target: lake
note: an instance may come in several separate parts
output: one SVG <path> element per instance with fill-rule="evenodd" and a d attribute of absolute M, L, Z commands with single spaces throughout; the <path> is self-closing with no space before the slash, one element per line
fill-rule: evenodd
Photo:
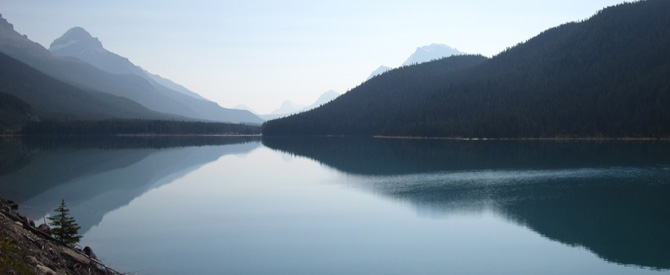
<path fill-rule="evenodd" d="M 81 246 L 89 245 L 103 262 L 126 273 L 142 274 L 670 274 L 670 141 L 475 141 L 378 139 L 370 138 L 149 137 L 116 138 L 3 139 L 0 143 L 0 196 L 20 203 L 19 211 L 40 223 L 64 199 L 81 228 Z"/>

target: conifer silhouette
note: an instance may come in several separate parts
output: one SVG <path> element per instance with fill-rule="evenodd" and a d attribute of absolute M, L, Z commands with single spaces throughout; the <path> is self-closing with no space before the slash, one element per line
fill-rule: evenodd
<path fill-rule="evenodd" d="M 63 199 L 59 207 L 53 210 L 59 213 L 54 216 L 48 218 L 50 221 L 50 225 L 53 227 L 50 232 L 54 237 L 60 241 L 72 246 L 79 242 L 82 236 L 77 235 L 78 231 L 81 227 L 77 224 L 74 218 L 69 216 L 69 210 L 67 208 Z"/>

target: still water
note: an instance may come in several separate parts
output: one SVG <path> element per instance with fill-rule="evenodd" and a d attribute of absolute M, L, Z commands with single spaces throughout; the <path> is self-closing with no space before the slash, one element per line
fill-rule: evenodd
<path fill-rule="evenodd" d="M 89 245 L 103 262 L 122 271 L 137 274 L 670 274 L 670 141 L 475 141 L 397 140 L 362 138 L 305 138 L 301 139 L 238 137 L 141 138 L 97 138 L 47 140 L 13 139 L 0 141 L 0 196 L 19 202 L 20 211 L 40 223 L 64 198 L 81 228 L 81 246 Z"/>

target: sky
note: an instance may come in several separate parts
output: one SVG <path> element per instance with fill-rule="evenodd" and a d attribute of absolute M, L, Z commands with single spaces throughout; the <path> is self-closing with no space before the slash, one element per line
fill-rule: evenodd
<path fill-rule="evenodd" d="M 419 47 L 434 43 L 445 44 L 467 53 L 493 56 L 507 48 L 529 39 L 550 28 L 569 22 L 587 19 L 602 8 L 624 2 L 619 0 L 521 0 L 499 1 L 490 0 L 450 1 L 441 0 L 383 1 L 344 0 L 332 1 L 243 1 L 129 0 L 107 1 L 73 0 L 0 0 L 0 14 L 14 25 L 15 30 L 46 47 L 72 27 L 82 27 L 100 40 L 105 48 L 129 59 L 146 70 L 172 80 L 226 108 L 243 104 L 262 114 L 269 113 L 288 100 L 300 105 L 309 105 L 323 93 L 332 89 L 342 94 L 360 84 L 380 65 L 398 67 Z"/>

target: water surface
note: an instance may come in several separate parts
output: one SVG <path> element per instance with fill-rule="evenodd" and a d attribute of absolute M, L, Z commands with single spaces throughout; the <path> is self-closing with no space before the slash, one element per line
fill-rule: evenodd
<path fill-rule="evenodd" d="M 0 175 L 0 195 L 20 202 L 22 212 L 39 221 L 64 198 L 83 230 L 82 245 L 89 245 L 104 262 L 126 272 L 145 274 L 524 274 L 621 274 L 670 273 L 670 201 L 670 145 L 666 142 L 609 141 L 605 142 L 396 140 L 361 138 L 217 138 L 150 139 L 146 138 L 63 140 L 5 140 L 0 147 L 3 153 Z"/>

